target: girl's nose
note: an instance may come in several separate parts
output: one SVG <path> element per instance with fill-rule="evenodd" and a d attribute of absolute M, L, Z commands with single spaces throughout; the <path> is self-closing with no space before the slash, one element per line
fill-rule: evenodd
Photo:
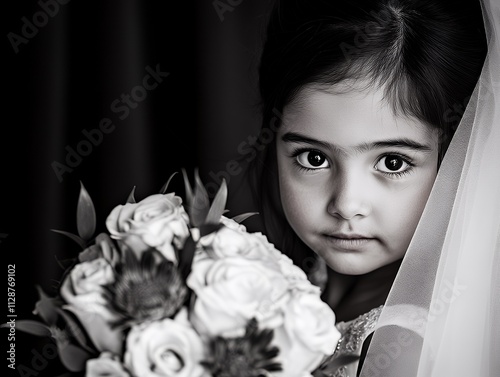
<path fill-rule="evenodd" d="M 331 197 L 327 207 L 327 211 L 330 215 L 347 220 L 352 219 L 357 216 L 362 217 L 366 217 L 371 213 L 372 209 L 371 203 L 369 199 L 371 194 L 370 185 L 366 178 L 363 178 L 362 174 L 358 172 L 340 172 L 331 179 Z"/>

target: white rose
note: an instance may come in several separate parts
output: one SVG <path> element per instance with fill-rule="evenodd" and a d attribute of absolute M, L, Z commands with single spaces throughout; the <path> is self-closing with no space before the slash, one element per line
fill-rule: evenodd
<path fill-rule="evenodd" d="M 168 260 L 177 263 L 173 244 L 178 248 L 182 248 L 186 239 L 189 235 L 189 218 L 182 205 L 182 199 L 173 193 L 165 194 L 157 194 L 149 196 L 137 203 L 129 203 L 115 207 L 106 220 L 106 226 L 112 237 L 129 246 L 139 257 L 143 251 L 151 247 L 158 249 Z"/>
<path fill-rule="evenodd" d="M 61 286 L 60 293 L 63 299 L 69 304 L 83 311 L 93 313 L 99 314 L 105 319 L 109 321 L 115 319 L 114 315 L 107 307 L 107 300 L 104 294 L 105 292 L 103 286 L 114 282 L 113 267 L 103 258 L 98 258 L 93 260 L 76 264 L 66 277 Z"/>
<path fill-rule="evenodd" d="M 79 262 L 84 262 L 93 260 L 101 257 L 105 259 L 114 267 L 119 261 L 119 253 L 116 248 L 112 241 L 106 233 L 100 233 L 96 238 L 94 244 L 88 247 L 81 252 L 78 257 Z"/>
<path fill-rule="evenodd" d="M 290 284 L 291 289 L 297 289 L 316 294 L 320 292 L 319 288 L 310 283 L 304 271 L 294 264 L 290 258 L 281 252 L 261 233 L 249 233 L 244 230 L 232 226 L 230 227 L 224 227 L 218 231 L 202 238 L 199 243 L 205 251 L 213 258 L 221 258 L 235 256 L 241 256 L 249 259 L 260 260 L 264 263 L 277 264 L 279 268 Z"/>
<path fill-rule="evenodd" d="M 200 363 L 205 357 L 203 343 L 198 335 L 187 320 L 187 312 L 183 310 L 173 319 L 167 318 L 159 321 L 149 322 L 133 327 L 127 337 L 124 363 L 134 376 L 147 377 L 196 377 L 207 376 L 206 372 Z"/>
<path fill-rule="evenodd" d="M 228 228 L 242 232 L 246 232 L 246 227 L 243 225 L 231 219 L 224 216 L 221 216 L 220 223 L 221 224 Z M 191 230 L 191 234 L 193 238 L 196 242 L 200 240 L 200 230 L 197 228 L 192 228 Z M 205 239 L 204 243 L 208 244 L 212 242 L 214 232 L 210 234 L 203 237 Z"/>
<path fill-rule="evenodd" d="M 199 259 L 194 265 L 186 284 L 194 291 L 196 296 L 190 318 L 196 329 L 203 335 L 237 336 L 245 327 L 249 319 L 256 318 L 262 326 L 272 328 L 280 326 L 283 322 L 282 309 L 289 298 L 288 283 L 281 273 L 276 265 L 264 263 L 258 260 L 252 260 L 236 256 L 215 260 L 208 258 Z"/>
<path fill-rule="evenodd" d="M 285 377 L 298 377 L 317 368 L 324 357 L 333 353 L 341 335 L 335 326 L 335 314 L 327 304 L 321 300 L 318 295 L 296 291 L 285 309 L 284 325 L 280 328 L 275 330 L 275 335 L 273 342 L 280 350 L 277 360 L 282 363 L 283 371 L 275 375 Z"/>
<path fill-rule="evenodd" d="M 241 231 L 246 232 L 246 227 L 240 223 L 237 222 L 232 219 L 225 216 L 221 216 L 221 218 L 220 222 L 227 227 L 232 229 Z"/>
<path fill-rule="evenodd" d="M 86 362 L 86 372 L 85 377 L 131 377 L 125 370 L 123 366 L 120 362 L 117 356 L 107 352 L 105 352 L 100 354 L 99 358 L 91 359 Z"/>
<path fill-rule="evenodd" d="M 311 283 L 306 274 L 302 269 L 295 265 L 289 257 L 283 254 L 276 250 L 275 256 L 278 260 L 278 264 L 283 274 L 287 279 L 290 285 L 290 289 L 294 290 L 298 290 L 316 295 L 320 295 L 321 289 Z"/>
<path fill-rule="evenodd" d="M 202 238 L 198 243 L 214 258 L 221 258 L 235 256 L 242 256 L 246 258 L 258 260 L 267 260 L 277 262 L 279 261 L 279 251 L 275 249 L 274 245 L 269 242 L 265 236 L 260 233 L 249 233 L 243 228 L 239 228 L 232 225 L 228 226 L 224 225 L 221 229 Z"/>

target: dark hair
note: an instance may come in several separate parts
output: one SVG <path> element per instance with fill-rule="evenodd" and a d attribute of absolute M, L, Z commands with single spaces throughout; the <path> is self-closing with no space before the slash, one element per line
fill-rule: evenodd
<path fill-rule="evenodd" d="M 438 167 L 460 120 L 466 104 L 477 82 L 486 54 L 486 39 L 479 0 L 277 0 L 271 13 L 259 68 L 259 85 L 262 109 L 262 123 L 261 134 L 274 132 L 281 123 L 283 109 L 305 85 L 312 84 L 331 86 L 348 79 L 367 80 L 373 85 L 382 88 L 395 113 L 413 117 L 440 131 L 440 147 Z M 304 267 L 303 260 L 315 256 L 295 234 L 287 222 L 282 209 L 279 194 L 275 145 L 275 140 L 256 147 L 257 156 L 248 167 L 253 190 L 269 239 L 299 266 Z"/>

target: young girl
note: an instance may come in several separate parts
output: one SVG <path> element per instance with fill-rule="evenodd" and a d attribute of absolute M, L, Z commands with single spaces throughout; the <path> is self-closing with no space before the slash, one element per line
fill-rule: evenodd
<path fill-rule="evenodd" d="M 271 14 L 259 69 L 263 114 L 262 135 L 273 133 L 273 142 L 260 144 L 250 171 L 259 211 L 268 237 L 322 286 L 324 299 L 335 311 L 339 327 L 345 332 L 343 347 L 348 343 L 355 353 L 363 353 L 363 341 L 373 330 L 382 306 L 385 302 L 425 207 L 444 156 L 480 75 L 486 53 L 486 40 L 479 1 L 370 0 L 328 1 L 324 0 L 302 1 L 283 0 L 277 2 Z M 356 364 L 338 371 L 339 375 L 356 375 Z M 321 265 L 326 263 L 327 279 L 321 278 Z"/>

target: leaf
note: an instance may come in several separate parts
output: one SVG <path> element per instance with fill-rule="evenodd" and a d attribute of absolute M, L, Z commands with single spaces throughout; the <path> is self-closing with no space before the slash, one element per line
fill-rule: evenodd
<path fill-rule="evenodd" d="M 81 181 L 81 186 L 77 209 L 77 227 L 79 236 L 86 241 L 90 240 L 95 231 L 96 225 L 96 218 L 95 209 L 92 201 L 88 193 Z"/>
<path fill-rule="evenodd" d="M 232 220 L 238 223 L 240 223 L 247 219 L 248 218 L 254 215 L 256 215 L 260 213 L 258 212 L 247 212 L 233 217 Z"/>
<path fill-rule="evenodd" d="M 186 240 L 183 248 L 181 252 L 179 253 L 178 268 L 183 279 L 185 282 L 191 271 L 192 263 L 196 248 L 196 243 L 190 235 Z"/>
<path fill-rule="evenodd" d="M 121 355 L 124 336 L 122 331 L 118 329 L 112 329 L 111 327 L 102 316 L 96 313 L 89 313 L 72 306 L 67 306 L 66 308 L 75 314 L 87 331 L 87 333 L 96 348 L 101 352 L 107 351 L 117 355 Z"/>
<path fill-rule="evenodd" d="M 57 342 L 59 352 L 59 356 L 62 363 L 69 371 L 74 372 L 79 372 L 85 370 L 86 361 L 94 357 L 91 354 L 80 348 L 72 344 L 60 342 Z"/>
<path fill-rule="evenodd" d="M 204 224 L 199 227 L 200 234 L 200 238 L 205 236 L 209 234 L 217 231 L 223 227 L 224 225 L 220 223 L 216 224 L 210 224 L 212 223 L 208 224 Z"/>
<path fill-rule="evenodd" d="M 190 183 L 186 173 L 185 169 L 182 169 L 183 178 L 184 182 L 186 197 L 186 201 L 188 205 L 188 207 L 191 207 L 193 201 L 193 197 L 194 197 Z"/>
<path fill-rule="evenodd" d="M 52 298 L 45 294 L 45 293 L 40 286 L 36 286 L 40 298 L 35 305 L 35 310 L 34 308 L 33 314 L 40 316 L 44 321 L 44 322 L 50 326 L 55 325 L 58 317 L 57 312 L 57 306 L 55 305 L 56 299 Z"/>
<path fill-rule="evenodd" d="M 222 179 L 222 182 L 209 210 L 208 214 L 205 220 L 205 224 L 218 224 L 224 211 L 227 199 L 227 187 L 225 179 Z"/>
<path fill-rule="evenodd" d="M 134 186 L 126 201 L 126 203 L 136 203 L 135 197 L 134 197 L 136 186 Z"/>
<path fill-rule="evenodd" d="M 65 259 L 64 260 L 58 259 L 57 255 L 54 255 L 54 258 L 62 270 L 66 271 L 76 263 L 77 263 L 78 257 L 77 258 L 73 258 Z M 83 251 L 79 253 L 82 253 L 86 250 Z"/>
<path fill-rule="evenodd" d="M 67 326 L 65 330 L 70 334 L 78 341 L 79 345 L 88 350 L 90 350 L 87 344 L 87 340 L 85 336 L 85 332 L 81 324 L 80 324 L 62 309 L 58 308 L 57 310 L 59 314 L 63 317 L 65 321 Z"/>
<path fill-rule="evenodd" d="M 169 185 L 172 179 L 177 173 L 178 172 L 174 172 L 169 178 L 165 184 L 163 186 L 160 191 L 160 194 L 165 194 L 167 191 Z"/>
<path fill-rule="evenodd" d="M 208 212 L 210 208 L 210 204 L 208 194 L 199 176 L 197 168 L 195 171 L 195 191 L 192 206 L 188 209 L 190 209 L 190 216 L 193 226 L 197 227 L 203 224 L 207 218 Z"/>
<path fill-rule="evenodd" d="M 68 232 L 59 230 L 51 229 L 51 231 L 61 234 L 62 234 L 68 237 L 74 241 L 83 249 L 87 248 L 86 247 L 86 243 L 83 239 L 76 235 Z"/>
<path fill-rule="evenodd" d="M 16 320 L 15 325 L 16 330 L 19 330 L 36 336 L 45 337 L 50 337 L 51 333 L 48 326 L 40 322 L 32 320 Z M 5 324 L 0 325 L 1 328 L 11 327 L 7 323 L 3 323 Z"/>

